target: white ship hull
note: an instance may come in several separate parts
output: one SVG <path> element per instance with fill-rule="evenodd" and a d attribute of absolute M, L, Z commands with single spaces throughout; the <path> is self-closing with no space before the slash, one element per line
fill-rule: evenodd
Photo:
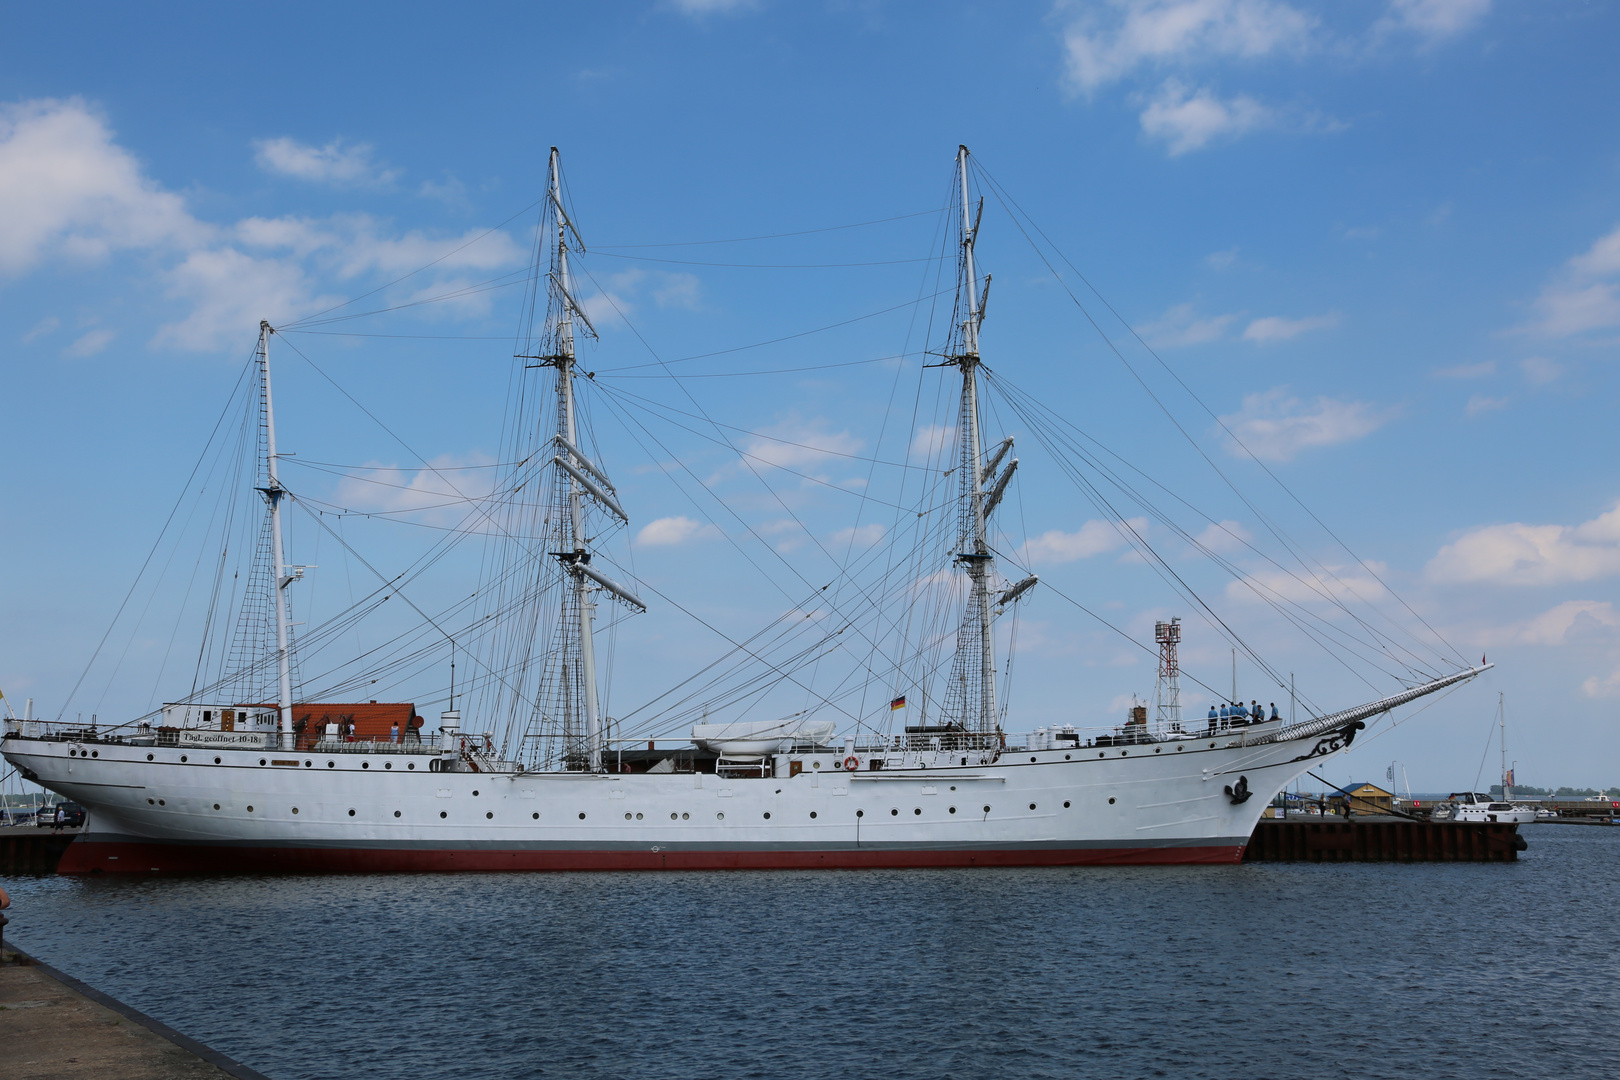
<path fill-rule="evenodd" d="M 777 756 L 774 776 L 730 777 L 707 773 L 547 773 L 437 772 L 438 753 L 329 753 L 137 745 L 8 736 L 4 756 L 37 782 L 89 808 L 89 822 L 62 861 L 61 872 L 356 872 L 490 870 L 800 868 L 1237 862 L 1270 796 L 1349 742 L 1341 732 L 1256 743 L 1277 729 L 1269 724 L 1210 736 L 1113 747 L 1002 752 L 983 765 L 906 762 L 907 767 L 845 772 L 842 751 Z"/>

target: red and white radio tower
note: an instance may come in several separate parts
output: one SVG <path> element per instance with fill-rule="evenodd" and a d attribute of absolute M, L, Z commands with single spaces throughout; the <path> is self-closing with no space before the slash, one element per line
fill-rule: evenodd
<path fill-rule="evenodd" d="M 1159 646 L 1159 658 L 1158 679 L 1156 690 L 1157 710 L 1157 721 L 1161 731 L 1166 730 L 1177 732 L 1181 731 L 1181 709 L 1179 685 L 1179 665 L 1177 650 L 1181 637 L 1180 617 L 1174 617 L 1168 622 L 1160 621 L 1155 624 L 1155 639 Z"/>

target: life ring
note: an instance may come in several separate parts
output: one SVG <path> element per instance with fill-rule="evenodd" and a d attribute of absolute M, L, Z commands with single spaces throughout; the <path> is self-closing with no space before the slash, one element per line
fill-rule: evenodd
<path fill-rule="evenodd" d="M 846 771 L 856 771 L 859 766 L 859 759 L 852 755 L 845 759 L 843 764 Z"/>

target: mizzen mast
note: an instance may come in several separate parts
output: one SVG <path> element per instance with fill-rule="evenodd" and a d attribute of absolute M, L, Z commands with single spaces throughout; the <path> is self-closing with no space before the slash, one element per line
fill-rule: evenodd
<path fill-rule="evenodd" d="M 260 489 L 269 507 L 275 620 L 276 624 L 280 747 L 290 751 L 294 746 L 292 707 L 290 642 L 290 623 L 285 589 L 302 575 L 302 568 L 293 568 L 286 565 L 280 511 L 286 492 L 279 482 L 277 450 L 268 348 L 269 338 L 274 332 L 267 321 L 261 319 L 259 348 L 266 431 L 266 486 Z"/>

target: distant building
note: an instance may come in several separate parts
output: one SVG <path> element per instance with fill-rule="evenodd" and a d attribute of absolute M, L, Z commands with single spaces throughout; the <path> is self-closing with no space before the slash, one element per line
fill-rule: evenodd
<path fill-rule="evenodd" d="M 1347 785 L 1328 794 L 1331 812 L 1342 813 L 1347 800 L 1352 814 L 1388 814 L 1393 812 L 1394 794 L 1369 783 L 1364 782 Z"/>

